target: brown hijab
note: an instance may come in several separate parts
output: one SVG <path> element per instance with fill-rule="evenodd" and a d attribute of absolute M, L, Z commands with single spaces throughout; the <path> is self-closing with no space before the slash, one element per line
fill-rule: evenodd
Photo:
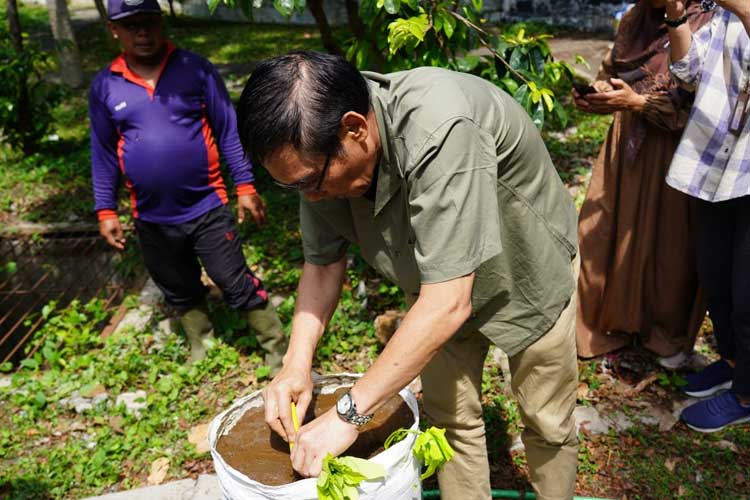
<path fill-rule="evenodd" d="M 668 29 L 664 22 L 665 9 L 652 7 L 649 0 L 639 0 L 623 17 L 616 35 L 612 53 L 612 69 L 639 94 L 666 92 L 678 86 L 669 73 L 669 44 Z M 687 8 L 688 22 L 693 33 L 711 19 L 713 12 L 703 12 L 698 1 L 690 1 Z"/>
<path fill-rule="evenodd" d="M 689 105 L 693 96 L 678 85 L 669 72 L 669 45 L 668 28 L 664 23 L 665 8 L 654 8 L 648 0 L 640 0 L 623 16 L 618 29 L 611 54 L 612 73 L 629 84 L 640 95 L 664 95 L 672 101 L 675 111 Z M 626 166 L 632 164 L 647 134 L 646 120 L 639 115 L 635 115 L 624 145 L 624 158 Z M 692 0 L 687 5 L 688 23 L 693 33 L 712 19 L 713 12 L 703 12 L 700 6 L 700 1 Z"/>

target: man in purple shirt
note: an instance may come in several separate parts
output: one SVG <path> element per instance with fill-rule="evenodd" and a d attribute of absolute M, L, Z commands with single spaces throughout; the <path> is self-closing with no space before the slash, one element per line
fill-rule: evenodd
<path fill-rule="evenodd" d="M 161 13 L 157 0 L 109 0 L 109 26 L 113 36 L 121 42 L 124 52 L 95 76 L 90 90 L 89 107 L 91 123 L 92 170 L 95 204 L 101 234 L 112 247 L 123 250 L 125 242 L 116 211 L 118 186 L 123 178 L 130 192 L 133 218 L 147 269 L 169 305 L 176 309 L 191 346 L 191 359 L 201 360 L 213 341 L 213 331 L 205 305 L 206 288 L 201 281 L 201 263 L 230 306 L 246 312 L 246 319 L 256 332 L 260 345 L 267 351 L 266 364 L 276 371 L 286 350 L 286 338 L 280 321 L 259 279 L 251 272 L 244 259 L 234 217 L 227 205 L 228 196 L 220 171 L 219 150 L 227 162 L 236 186 L 240 224 L 248 210 L 259 226 L 265 223 L 265 208 L 253 185 L 252 166 L 245 157 L 238 138 L 235 112 L 221 78 L 211 63 L 196 54 L 176 48 L 163 38 Z"/>

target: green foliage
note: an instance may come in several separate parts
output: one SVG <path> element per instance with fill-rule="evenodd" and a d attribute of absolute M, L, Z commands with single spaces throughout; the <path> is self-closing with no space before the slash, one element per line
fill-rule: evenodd
<path fill-rule="evenodd" d="M 305 9 L 306 5 L 306 0 L 273 0 L 274 7 L 284 16 L 290 16 L 296 11 L 301 12 Z M 254 1 L 257 3 L 257 0 Z"/>
<path fill-rule="evenodd" d="M 600 388 L 602 383 L 598 377 L 598 373 L 600 368 L 600 363 L 597 361 L 589 361 L 591 362 L 579 363 L 579 381 L 587 384 L 590 389 L 595 391 Z"/>
<path fill-rule="evenodd" d="M 376 341 L 373 322 L 374 318 L 368 309 L 364 300 L 356 297 L 350 289 L 344 289 L 342 293 L 338 306 L 318 346 L 316 357 L 319 361 L 329 360 L 336 354 L 346 354 L 357 350 L 364 346 L 374 345 Z"/>
<path fill-rule="evenodd" d="M 421 476 L 422 481 L 434 474 L 436 470 L 453 457 L 454 452 L 445 437 L 445 429 L 439 429 L 434 427 L 430 427 L 425 431 L 420 433 L 416 439 L 413 451 L 415 455 L 423 464 L 427 469 Z"/>
<path fill-rule="evenodd" d="M 547 41 L 551 35 L 528 35 L 524 27 L 516 27 L 497 34 L 490 33 L 481 16 L 482 0 L 467 2 L 456 0 L 360 0 L 359 7 L 360 22 L 368 29 L 358 30 L 342 44 L 344 55 L 360 69 L 373 69 L 385 72 L 397 71 L 423 66 L 442 67 L 473 74 L 491 81 L 515 98 L 529 114 L 537 127 L 541 129 L 550 117 L 554 123 L 565 126 L 569 117 L 557 97 L 569 93 L 574 73 L 572 67 L 565 62 L 554 61 Z M 288 0 L 284 2 L 275 1 L 274 5 L 284 16 L 305 8 L 305 0 Z M 263 0 L 223 0 L 230 6 L 241 5 L 247 12 L 263 5 Z M 208 0 L 210 6 L 216 7 L 221 0 Z"/>
<path fill-rule="evenodd" d="M 239 7 L 248 18 L 252 19 L 253 15 L 252 9 L 261 7 L 263 4 L 263 0 L 206 0 L 211 13 L 223 2 L 232 7 Z M 276 10 L 285 17 L 289 17 L 296 12 L 303 12 L 307 5 L 305 0 L 272 0 L 273 5 Z"/>
<path fill-rule="evenodd" d="M 382 465 L 359 458 L 346 456 L 335 458 L 329 453 L 323 460 L 321 472 L 316 483 L 319 500 L 357 500 L 359 496 L 357 487 L 363 480 L 371 480 L 384 477 L 385 471 Z"/>
<path fill-rule="evenodd" d="M 359 13 L 365 24 L 372 27 L 368 32 L 369 39 L 354 39 L 348 42 L 346 56 L 361 68 L 369 68 L 379 61 L 377 51 L 388 48 L 382 68 L 386 71 L 396 71 L 422 66 L 437 66 L 473 74 L 491 81 L 511 95 L 525 108 L 538 128 L 542 128 L 546 117 L 551 115 L 556 122 L 565 125 L 568 116 L 564 108 L 557 100 L 556 94 L 564 94 L 569 91 L 574 71 L 567 63 L 554 61 L 547 40 L 549 35 L 528 36 L 524 28 L 510 29 L 497 35 L 487 32 L 481 14 L 482 0 L 466 2 L 432 0 L 421 2 L 415 0 L 389 3 L 381 0 L 362 0 Z"/>
<path fill-rule="evenodd" d="M 228 371 L 242 368 L 242 360 L 235 349 L 219 343 L 202 362 L 190 365 L 185 361 L 189 352 L 181 338 L 172 333 L 125 330 L 102 340 L 98 326 L 108 315 L 99 299 L 85 304 L 76 302 L 61 311 L 52 305 L 43 312 L 47 320 L 32 342 L 41 349 L 10 376 L 10 385 L 0 387 L 0 458 L 0 491 L 9 498 L 39 498 L 35 494 L 40 485 L 37 479 L 44 478 L 44 490 L 48 496 L 78 498 L 97 493 L 116 484 L 125 489 L 137 485 L 139 475 L 157 458 L 167 455 L 176 471 L 197 457 L 194 447 L 187 442 L 187 431 L 191 426 L 205 421 L 237 395 L 231 384 L 222 383 Z M 146 409 L 139 414 L 113 404 L 119 394 L 144 390 Z M 73 412 L 62 400 L 77 395 L 91 400 L 92 407 L 79 414 Z M 103 400 L 91 399 L 91 394 L 107 391 Z"/>
<path fill-rule="evenodd" d="M 32 349 L 36 353 L 21 363 L 27 368 L 36 369 L 43 365 L 58 369 L 67 368 L 69 359 L 85 359 L 84 363 L 88 363 L 88 359 L 82 356 L 101 344 L 98 327 L 108 316 L 103 300 L 95 299 L 84 305 L 76 299 L 65 309 L 54 314 L 57 302 L 51 302 L 42 308 L 41 315 L 45 321 L 44 326 L 38 330 L 33 341 L 25 349 L 28 354 Z M 29 318 L 27 324 L 34 319 Z"/>
<path fill-rule="evenodd" d="M 680 389 L 687 384 L 687 380 L 680 375 L 679 373 L 675 372 L 662 372 L 658 374 L 657 380 L 660 386 L 664 387 L 668 387 L 676 390 Z"/>
<path fill-rule="evenodd" d="M 8 29 L 3 25 L 0 29 L 0 139 L 15 148 L 22 148 L 28 152 L 47 135 L 53 122 L 52 111 L 64 96 L 62 87 L 48 82 L 44 77 L 54 63 L 49 54 L 41 50 L 39 46 L 26 38 L 23 51 L 20 56 L 13 47 Z M 25 92 L 28 102 L 28 109 L 22 110 L 22 96 Z"/>
<path fill-rule="evenodd" d="M 265 365 L 261 365 L 256 368 L 255 373 L 256 378 L 260 381 L 265 380 L 270 378 L 271 370 L 270 366 Z"/>
<path fill-rule="evenodd" d="M 428 469 L 421 476 L 421 481 L 431 476 L 443 465 L 453 457 L 454 451 L 445 437 L 445 429 L 437 428 L 433 426 L 423 431 L 414 431 L 401 428 L 393 432 L 386 440 L 384 446 L 387 449 L 393 444 L 402 440 L 410 433 L 416 433 L 417 437 L 413 449 L 414 456 Z"/>

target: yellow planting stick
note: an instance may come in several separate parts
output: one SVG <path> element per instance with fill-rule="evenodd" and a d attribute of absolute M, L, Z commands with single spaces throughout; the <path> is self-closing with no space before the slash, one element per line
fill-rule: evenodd
<path fill-rule="evenodd" d="M 294 427 L 296 433 L 299 429 L 299 423 L 297 414 L 296 410 L 296 406 L 294 402 L 290 402 L 291 406 L 292 419 Z M 294 444 L 291 440 L 289 443 L 290 451 L 290 453 L 293 449 Z"/>

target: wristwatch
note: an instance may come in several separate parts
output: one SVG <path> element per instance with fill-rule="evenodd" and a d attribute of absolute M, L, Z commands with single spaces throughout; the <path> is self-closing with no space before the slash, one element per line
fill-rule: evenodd
<path fill-rule="evenodd" d="M 373 418 L 373 414 L 368 415 L 358 414 L 350 392 L 347 392 L 340 397 L 336 404 L 336 410 L 339 417 L 344 421 L 355 425 L 359 427 L 369 422 Z"/>
<path fill-rule="evenodd" d="M 671 19 L 667 17 L 666 12 L 665 14 L 664 23 L 669 27 L 676 28 L 683 24 L 688 20 L 688 15 L 686 11 L 683 15 L 675 19 Z"/>

